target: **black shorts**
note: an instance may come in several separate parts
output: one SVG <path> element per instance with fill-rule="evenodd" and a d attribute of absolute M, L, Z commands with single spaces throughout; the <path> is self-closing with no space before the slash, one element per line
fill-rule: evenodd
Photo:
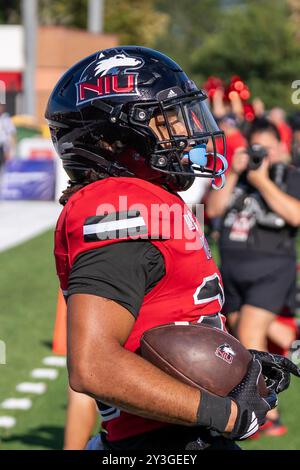
<path fill-rule="evenodd" d="M 259 253 L 226 251 L 221 254 L 221 273 L 224 286 L 225 300 L 224 313 L 227 314 L 240 310 L 242 306 L 246 304 L 267 310 L 275 314 L 280 314 L 283 310 L 288 311 L 293 315 L 295 307 L 296 287 L 296 258 L 277 255 L 276 256 Z"/>

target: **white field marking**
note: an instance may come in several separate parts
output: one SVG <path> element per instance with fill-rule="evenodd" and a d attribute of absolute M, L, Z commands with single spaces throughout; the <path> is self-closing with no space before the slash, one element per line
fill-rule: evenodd
<path fill-rule="evenodd" d="M 0 208 L 0 218 L 1 222 L 0 239 L 0 252 L 24 242 L 42 233 L 48 229 L 52 228 L 55 224 L 59 214 L 61 212 L 61 208 L 57 202 L 49 201 L 1 201 Z"/>
<path fill-rule="evenodd" d="M 38 368 L 31 371 L 31 376 L 32 378 L 45 379 L 53 380 L 57 378 L 58 374 L 58 372 L 56 369 L 44 368 Z"/>
<path fill-rule="evenodd" d="M 0 416 L 0 428 L 11 428 L 15 426 L 16 424 L 16 418 L 9 416 Z"/>
<path fill-rule="evenodd" d="M 46 384 L 42 382 L 37 383 L 29 382 L 21 382 L 23 383 L 19 383 L 16 387 L 16 391 L 23 393 L 41 394 L 45 393 L 45 392 L 47 388 Z"/>
<path fill-rule="evenodd" d="M 1 404 L 1 408 L 6 409 L 16 410 L 17 409 L 25 410 L 30 409 L 32 405 L 32 401 L 28 398 L 9 398 L 4 400 Z"/>
<path fill-rule="evenodd" d="M 58 367 L 65 367 L 66 365 L 66 357 L 64 356 L 48 356 L 50 357 L 45 357 L 42 362 L 43 362 L 44 365 Z"/>

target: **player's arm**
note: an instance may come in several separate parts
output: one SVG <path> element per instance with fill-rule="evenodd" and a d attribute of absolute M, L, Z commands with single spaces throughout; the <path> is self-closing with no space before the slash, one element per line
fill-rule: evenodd
<path fill-rule="evenodd" d="M 71 387 L 76 391 L 83 392 L 103 402 L 135 414 L 156 420 L 185 425 L 200 425 L 222 433 L 227 432 L 230 438 L 235 438 L 255 432 L 257 424 L 261 424 L 269 407 L 258 394 L 257 385 L 262 368 L 256 366 L 249 369 L 247 382 L 235 396 L 222 398 L 203 392 L 177 381 L 136 354 L 125 349 L 124 345 L 131 332 L 141 307 L 144 297 L 164 275 L 164 261 L 159 251 L 147 242 L 130 241 L 114 244 L 85 252 L 76 258 L 69 277 L 68 324 L 68 365 Z"/>
<path fill-rule="evenodd" d="M 68 301 L 68 365 L 70 384 L 75 391 L 85 393 L 99 400 L 129 412 L 151 419 L 184 425 L 195 425 L 201 421 L 199 414 L 201 399 L 200 391 L 178 381 L 157 368 L 136 354 L 126 350 L 123 346 L 134 325 L 134 318 L 130 312 L 116 302 L 92 295 L 82 294 L 73 294 Z M 234 425 L 237 413 L 237 406 L 232 400 L 231 405 L 225 426 L 225 431 L 230 432 Z M 219 398 L 224 401 L 224 414 L 226 409 L 225 399 Z"/>

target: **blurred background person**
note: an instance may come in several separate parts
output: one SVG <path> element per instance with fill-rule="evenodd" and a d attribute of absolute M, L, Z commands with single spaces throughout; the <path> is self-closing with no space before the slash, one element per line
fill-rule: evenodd
<path fill-rule="evenodd" d="M 87 395 L 73 391 L 69 386 L 68 388 L 68 401 L 64 435 L 64 450 L 84 450 L 93 432 L 96 424 L 98 414 L 96 404 L 94 399 Z"/>
<path fill-rule="evenodd" d="M 291 127 L 288 124 L 286 120 L 286 112 L 282 108 L 278 107 L 274 107 L 269 111 L 268 116 L 269 121 L 275 125 L 278 130 L 282 144 L 283 144 L 283 150 L 285 154 L 287 161 L 291 153 L 293 134 Z"/>
<path fill-rule="evenodd" d="M 265 105 L 262 99 L 258 97 L 256 97 L 252 100 L 252 104 L 255 116 L 257 117 L 255 118 L 260 118 L 265 117 Z"/>
<path fill-rule="evenodd" d="M 63 447 L 64 450 L 84 450 L 88 441 L 92 435 L 97 421 L 97 408 L 95 400 L 87 395 L 73 391 L 68 385 L 67 396 L 67 405 Z M 61 290 L 59 289 L 55 324 L 52 345 L 52 349 L 53 353 L 63 356 L 67 356 L 67 305 Z"/>
<path fill-rule="evenodd" d="M 275 317 L 285 309 L 292 313 L 294 308 L 296 277 L 296 251 L 295 242 L 300 219 L 300 171 L 286 163 L 286 149 L 282 143 L 276 126 L 264 118 L 253 121 L 248 137 L 249 147 L 241 147 L 235 151 L 227 177 L 226 185 L 222 190 L 211 192 L 208 197 L 206 211 L 209 218 L 222 217 L 219 245 L 221 260 L 221 271 L 224 284 L 225 298 L 225 309 L 230 327 L 246 347 L 250 349 L 266 350 L 269 331 L 275 340 L 284 333 L 292 332 L 285 345 L 296 338 L 292 330 L 286 330 L 285 325 L 272 327 Z M 277 412 L 272 412 L 271 417 L 274 434 L 286 432 L 280 421 Z"/>
<path fill-rule="evenodd" d="M 226 138 L 226 154 L 229 166 L 230 166 L 233 154 L 237 148 L 242 147 L 246 147 L 247 143 L 246 139 L 238 126 L 236 115 L 232 112 L 226 114 L 218 120 L 219 128 L 224 131 Z"/>
<path fill-rule="evenodd" d="M 293 163 L 296 167 L 300 167 L 300 111 L 298 111 L 293 114 L 290 118 L 290 124 L 293 131 L 292 148 L 291 154 Z"/>
<path fill-rule="evenodd" d="M 1 169 L 5 161 L 11 157 L 12 155 L 15 144 L 15 138 L 16 130 L 14 125 L 9 114 L 5 110 L 5 106 L 2 104 L 0 104 L 0 175 L 1 173 Z"/>

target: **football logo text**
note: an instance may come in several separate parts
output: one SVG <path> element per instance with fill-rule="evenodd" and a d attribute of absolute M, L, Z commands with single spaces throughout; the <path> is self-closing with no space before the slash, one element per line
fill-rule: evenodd
<path fill-rule="evenodd" d="M 233 359 L 236 354 L 230 346 L 226 343 L 224 343 L 217 348 L 215 352 L 215 355 L 229 364 L 232 364 L 233 360 Z"/>
<path fill-rule="evenodd" d="M 117 53 L 114 51 L 107 55 L 100 53 L 98 57 L 86 67 L 82 73 L 78 83 L 76 84 L 77 90 L 77 106 L 97 99 L 105 97 L 125 95 L 124 96 L 139 94 L 137 85 L 139 73 L 134 70 L 141 68 L 144 63 L 143 59 L 127 55 L 125 52 Z"/>

